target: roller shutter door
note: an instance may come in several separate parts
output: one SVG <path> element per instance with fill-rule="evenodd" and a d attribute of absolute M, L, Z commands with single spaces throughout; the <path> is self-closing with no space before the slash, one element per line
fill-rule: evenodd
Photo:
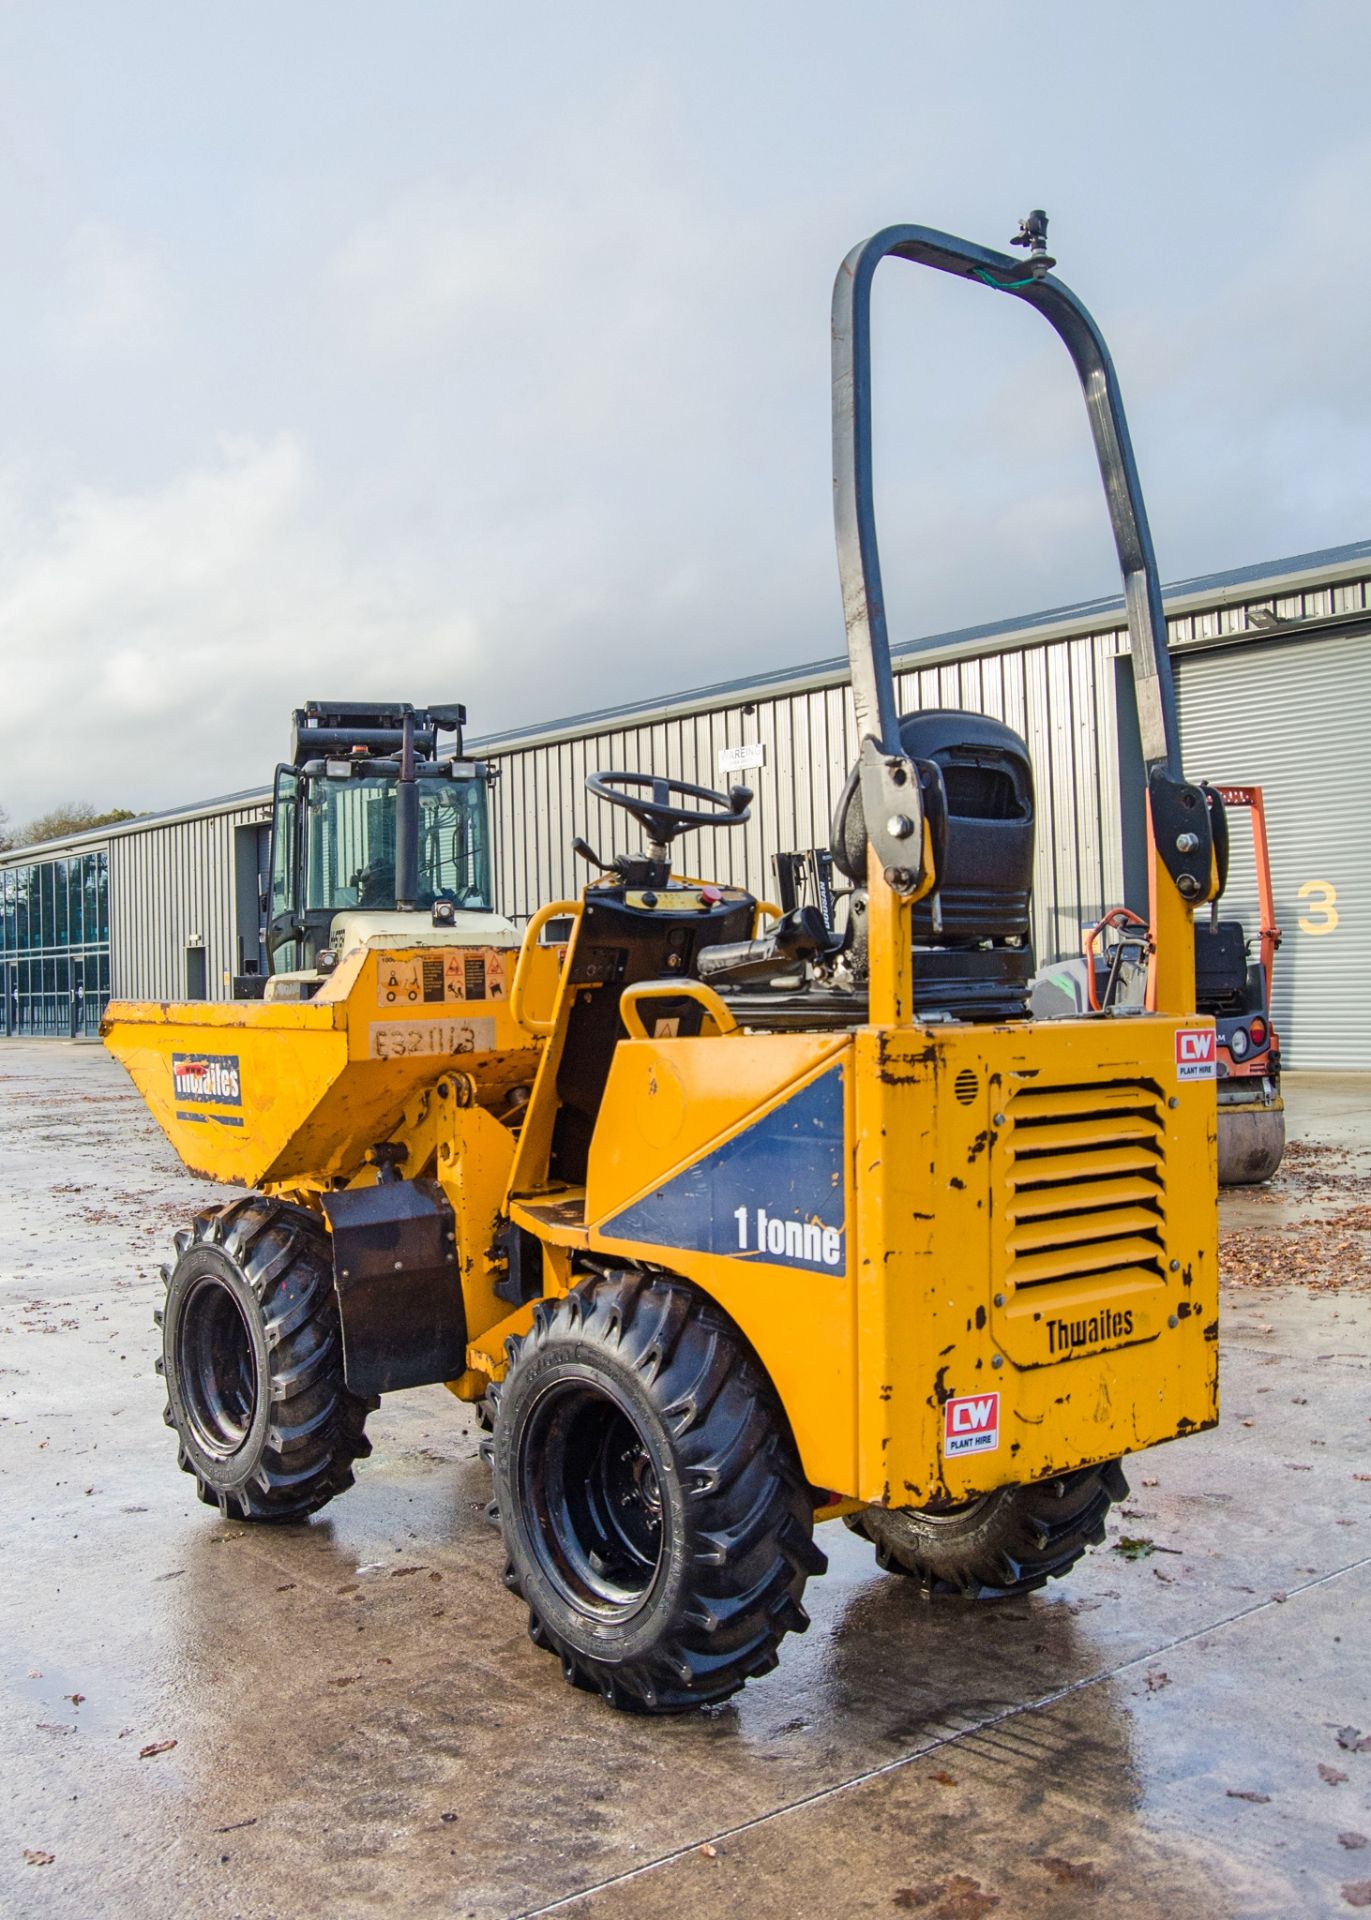
<path fill-rule="evenodd" d="M 1175 657 L 1183 762 L 1188 777 L 1226 785 L 1257 784 L 1264 790 L 1277 920 L 1284 936 L 1275 963 L 1274 1015 L 1287 1068 L 1371 1071 L 1371 631 L 1239 647 Z M 1259 925 L 1253 865 L 1245 815 L 1235 819 L 1233 864 L 1221 913 L 1242 920 L 1252 934 Z"/>

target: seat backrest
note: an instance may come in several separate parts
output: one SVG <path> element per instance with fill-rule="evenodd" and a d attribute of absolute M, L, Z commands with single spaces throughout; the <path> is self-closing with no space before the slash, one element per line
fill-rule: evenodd
<path fill-rule="evenodd" d="M 935 933 L 931 901 L 917 903 L 913 915 L 915 944 L 955 945 L 1028 940 L 1034 842 L 1034 796 L 1031 764 L 1024 740 L 1001 721 L 966 711 L 935 709 L 901 717 L 899 724 L 900 747 L 913 761 L 931 762 L 940 770 L 947 797 L 947 847 L 938 891 L 942 930 Z M 836 864 L 856 884 L 865 882 L 867 845 L 858 771 L 854 768 L 835 810 L 831 840 Z"/>
<path fill-rule="evenodd" d="M 1247 938 L 1242 923 L 1235 921 L 1221 921 L 1215 926 L 1197 917 L 1195 928 L 1196 988 L 1197 1009 L 1202 1012 L 1237 1011 L 1245 1004 L 1248 986 Z"/>

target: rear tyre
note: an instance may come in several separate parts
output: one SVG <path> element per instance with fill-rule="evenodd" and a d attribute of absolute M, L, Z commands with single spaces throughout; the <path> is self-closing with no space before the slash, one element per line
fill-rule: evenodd
<path fill-rule="evenodd" d="M 312 1213 L 256 1194 L 205 1211 L 177 1235 L 175 1267 L 163 1270 L 168 1292 L 158 1319 L 164 1350 L 156 1365 L 169 1390 L 164 1418 L 179 1436 L 178 1465 L 195 1477 L 201 1499 L 237 1519 L 286 1521 L 303 1519 L 353 1484 L 352 1462 L 371 1452 L 364 1430 L 366 1415 L 377 1403 L 352 1395 L 344 1384 L 341 1336 L 327 1233 Z"/>
<path fill-rule="evenodd" d="M 807 1578 L 827 1566 L 812 1537 L 812 1499 L 775 1393 L 726 1316 L 685 1282 L 662 1275 L 618 1270 L 586 1281 L 564 1298 L 537 1305 L 530 1334 L 509 1346 L 509 1371 L 493 1392 L 495 1501 L 508 1557 L 505 1583 L 527 1603 L 532 1641 L 558 1658 L 565 1679 L 632 1713 L 670 1713 L 721 1701 L 775 1666 L 782 1637 L 809 1625 L 801 1600 Z"/>
<path fill-rule="evenodd" d="M 848 1527 L 874 1542 L 878 1563 L 887 1570 L 913 1577 L 928 1597 L 957 1596 L 980 1600 L 1001 1599 L 1027 1593 L 1068 1572 L 1089 1546 L 1102 1543 L 1109 1506 L 1127 1496 L 1128 1484 L 1117 1460 L 1028 1485 L 1000 1489 L 945 1511 L 890 1510 L 872 1506 L 847 1518 Z"/>

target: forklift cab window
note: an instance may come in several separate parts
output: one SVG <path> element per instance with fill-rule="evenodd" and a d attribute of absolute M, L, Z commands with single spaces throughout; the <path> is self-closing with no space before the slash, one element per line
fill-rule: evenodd
<path fill-rule="evenodd" d="M 298 830 L 299 776 L 293 768 L 281 766 L 277 771 L 271 842 L 271 868 L 268 931 L 268 946 L 273 971 L 289 970 L 303 964 L 303 950 L 298 938 L 292 937 L 298 917 Z"/>
<path fill-rule="evenodd" d="M 310 778 L 306 798 L 304 909 L 311 914 L 351 909 L 386 911 L 396 907 L 396 785 L 394 779 L 353 775 L 343 778 Z M 488 827 L 484 781 L 477 779 L 453 780 L 444 774 L 419 778 L 419 907 L 428 907 L 441 897 L 467 909 L 490 909 Z"/>

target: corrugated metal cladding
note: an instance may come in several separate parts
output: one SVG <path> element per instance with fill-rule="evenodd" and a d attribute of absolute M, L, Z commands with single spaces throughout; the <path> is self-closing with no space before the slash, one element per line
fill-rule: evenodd
<path fill-rule="evenodd" d="M 232 973 L 241 970 L 235 892 L 238 830 L 254 830 L 269 821 L 269 806 L 250 804 L 133 831 L 109 840 L 112 996 L 137 999 L 230 998 Z M 257 955 L 257 929 L 246 929 L 248 955 Z M 193 975 L 195 953 L 203 953 L 203 986 Z"/>
<path fill-rule="evenodd" d="M 1177 584 L 1166 589 L 1169 637 L 1179 665 L 1187 768 L 1193 775 L 1268 783 L 1286 942 L 1276 976 L 1291 1063 L 1371 1067 L 1366 1029 L 1371 1003 L 1347 989 L 1365 925 L 1367 762 L 1371 713 L 1364 652 L 1348 668 L 1346 634 L 1334 629 L 1270 642 L 1256 630 L 1264 618 L 1307 623 L 1346 621 L 1371 608 L 1371 543 Z M 641 835 L 626 815 L 585 793 L 585 774 L 608 768 L 657 772 L 716 788 L 739 779 L 757 792 L 747 827 L 695 833 L 682 843 L 681 866 L 771 894 L 773 852 L 828 844 L 831 808 L 857 752 L 845 663 L 837 661 L 469 743 L 502 772 L 494 803 L 497 906 L 521 920 L 546 900 L 577 894 L 589 871 L 570 849 L 579 833 L 605 856 L 633 849 Z M 1124 896 L 1115 657 L 1128 649 L 1119 602 L 1104 601 L 932 640 L 896 653 L 901 708 L 964 707 L 999 717 L 1025 734 L 1034 760 L 1038 801 L 1034 942 L 1042 960 L 1079 951 L 1080 928 Z M 124 998 L 228 997 L 231 977 L 253 953 L 253 919 L 269 792 L 236 793 L 183 814 L 120 825 L 99 839 L 109 849 L 113 991 Z M 1297 893 L 1308 880 L 1334 887 L 1337 928 L 1305 935 L 1298 921 L 1318 922 L 1318 895 Z M 765 765 L 729 775 L 718 768 L 721 749 L 759 745 Z M 44 861 L 83 850 L 81 837 L 42 848 Z M 0 856 L 0 869 L 35 859 L 31 850 Z"/>
<path fill-rule="evenodd" d="M 598 801 L 584 790 L 586 774 L 609 768 L 658 772 L 713 788 L 738 780 L 755 791 L 751 822 L 741 828 L 696 831 L 683 841 L 678 865 L 769 896 L 775 888 L 769 856 L 778 851 L 828 845 L 831 811 L 857 754 L 849 688 L 836 684 L 763 698 L 740 693 L 731 706 L 488 754 L 502 769 L 496 793 L 497 898 L 504 910 L 522 919 L 543 900 L 576 894 L 588 871 L 570 848 L 579 833 L 605 857 L 640 845 L 642 835 L 623 811 Z M 900 710 L 961 706 L 1002 719 L 1029 738 L 1035 762 L 1038 820 L 1035 884 L 1035 940 L 1040 954 L 1078 950 L 1080 926 L 1120 897 L 1122 885 L 1113 658 L 1122 636 L 1109 632 L 898 673 Z M 765 766 L 722 776 L 717 758 L 723 747 L 763 746 Z"/>
<path fill-rule="evenodd" d="M 752 820 L 745 828 L 698 831 L 684 840 L 679 864 L 768 895 L 774 889 L 770 855 L 828 843 L 831 809 L 857 753 L 845 668 L 835 662 L 799 675 L 773 693 L 760 686 L 702 690 L 646 717 L 590 716 L 503 742 L 498 737 L 470 748 L 501 767 L 495 803 L 496 898 L 504 912 L 522 920 L 544 900 L 577 895 L 588 871 L 570 847 L 580 833 L 606 858 L 639 845 L 641 835 L 625 813 L 595 800 L 584 789 L 585 774 L 611 768 L 662 773 L 714 788 L 738 780 L 756 791 Z M 1001 718 L 1027 738 L 1035 769 L 1038 820 L 1034 889 L 1034 942 L 1041 961 L 1080 951 L 1081 930 L 1124 897 L 1115 658 L 1129 647 L 1117 602 L 1079 609 L 1042 638 L 1004 626 L 935 643 L 896 656 L 900 708 L 964 707 Z M 1175 656 L 1230 639 L 1245 658 L 1263 617 L 1317 623 L 1371 607 L 1364 546 L 1168 588 L 1168 638 Z M 763 768 L 721 775 L 718 752 L 753 743 L 766 750 Z M 1297 695 L 1308 715 L 1314 703 L 1303 683 Z M 1328 642 L 1321 636 L 1308 642 L 1311 655 Z"/>
<path fill-rule="evenodd" d="M 1267 815 L 1276 916 L 1283 938 L 1275 963 L 1273 1011 L 1287 1066 L 1311 1069 L 1371 1070 L 1371 657 L 1370 629 L 1196 654 L 1180 662 L 1178 698 L 1185 765 L 1193 777 L 1262 787 Z M 1248 820 L 1235 818 L 1230 884 L 1222 911 L 1252 929 L 1259 925 Z"/>

